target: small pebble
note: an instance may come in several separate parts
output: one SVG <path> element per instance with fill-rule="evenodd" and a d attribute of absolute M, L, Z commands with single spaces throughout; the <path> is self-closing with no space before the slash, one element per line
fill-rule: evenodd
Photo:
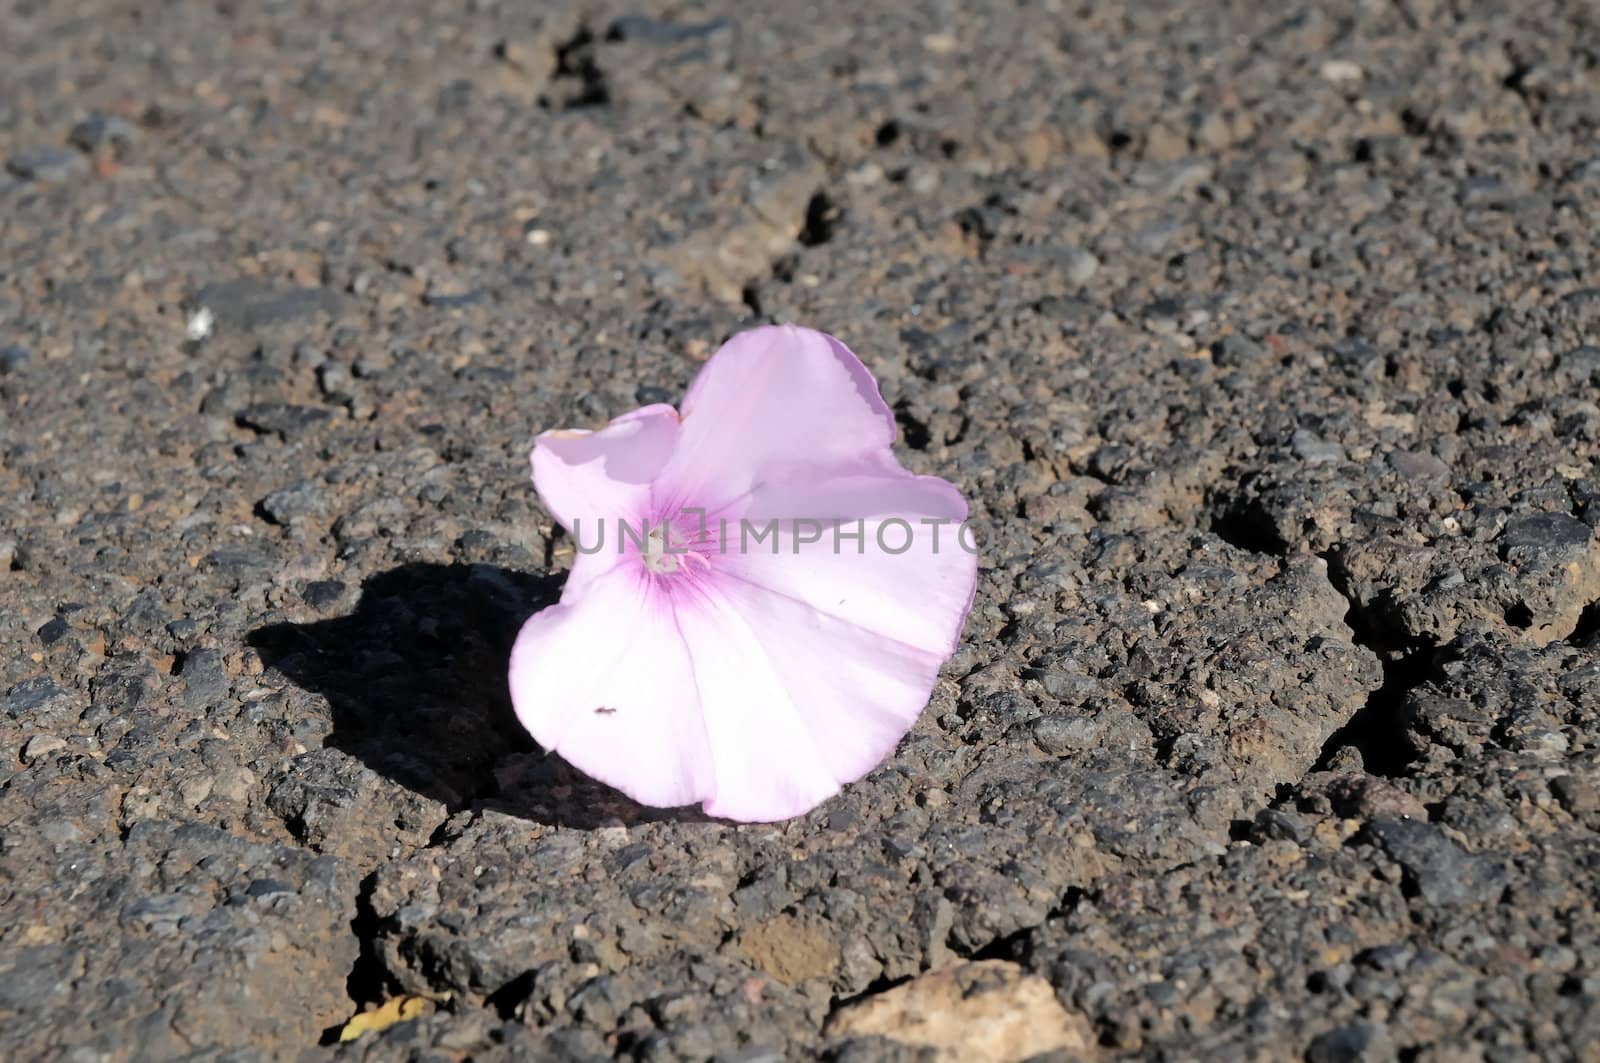
<path fill-rule="evenodd" d="M 21 757 L 24 763 L 31 764 L 54 753 L 66 748 L 67 744 L 64 740 L 54 735 L 41 734 L 33 737 L 23 747 Z"/>
<path fill-rule="evenodd" d="M 25 151 L 13 156 L 8 160 L 6 168 L 20 179 L 42 183 L 62 183 L 86 174 L 89 169 L 88 161 L 79 153 L 65 148 L 45 147 Z"/>

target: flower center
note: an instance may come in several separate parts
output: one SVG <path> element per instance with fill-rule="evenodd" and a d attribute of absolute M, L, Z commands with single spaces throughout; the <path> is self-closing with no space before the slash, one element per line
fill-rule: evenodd
<path fill-rule="evenodd" d="M 670 538 L 670 528 L 666 525 L 662 525 L 650 531 L 646 539 L 642 555 L 644 565 L 648 571 L 657 574 L 676 573 L 685 555 Z M 668 552 L 671 545 L 673 552 Z"/>
<path fill-rule="evenodd" d="M 705 554 L 713 545 L 699 526 L 675 527 L 673 522 L 665 520 L 648 530 L 641 549 L 640 559 L 646 570 L 653 575 L 674 575 L 695 567 L 709 568 L 711 562 Z"/>

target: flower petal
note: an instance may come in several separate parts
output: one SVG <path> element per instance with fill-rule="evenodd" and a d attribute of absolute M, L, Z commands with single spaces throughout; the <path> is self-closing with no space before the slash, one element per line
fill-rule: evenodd
<path fill-rule="evenodd" d="M 574 531 L 574 522 L 580 520 L 592 530 L 601 517 L 610 525 L 619 518 L 634 521 L 648 508 L 650 485 L 668 461 L 678 437 L 680 425 L 677 413 L 670 405 L 658 404 L 643 407 L 617 418 L 598 431 L 578 430 L 547 431 L 537 436 L 531 457 L 535 487 L 548 512 L 569 532 Z M 584 534 L 585 541 L 593 541 L 593 531 Z"/>
<path fill-rule="evenodd" d="M 713 792 L 710 754 L 690 659 L 668 603 L 652 592 L 647 578 L 637 569 L 621 567 L 587 583 L 578 594 L 564 593 L 561 604 L 543 610 L 525 623 L 511 655 L 510 682 L 513 705 L 522 724 L 545 749 L 558 752 L 574 767 L 647 805 L 670 807 L 695 803 Z"/>
<path fill-rule="evenodd" d="M 967 514 L 967 504 L 953 485 L 936 477 L 915 476 L 902 471 L 897 474 L 849 474 L 812 482 L 794 481 L 767 485 L 751 496 L 738 521 L 732 521 L 716 564 L 719 577 L 737 579 L 788 597 L 862 631 L 945 657 L 955 651 L 976 588 L 976 541 L 959 529 Z M 756 542 L 771 521 L 778 522 L 774 533 Z"/>
<path fill-rule="evenodd" d="M 806 603 L 737 581 L 711 581 L 694 599 L 677 603 L 678 621 L 692 658 L 715 776 L 714 795 L 704 804 L 707 813 L 743 821 L 776 821 L 805 813 L 875 767 L 893 750 L 925 705 L 944 655 L 866 633 L 843 621 L 818 613 Z"/>
<path fill-rule="evenodd" d="M 888 453 L 896 432 L 893 415 L 880 396 L 875 381 L 857 357 L 833 336 L 786 324 L 754 329 L 733 336 L 704 366 L 685 397 L 679 443 L 657 482 L 655 502 L 669 512 L 684 504 L 716 511 L 766 480 L 785 479 L 806 469 L 826 469 L 853 462 L 878 461 Z"/>

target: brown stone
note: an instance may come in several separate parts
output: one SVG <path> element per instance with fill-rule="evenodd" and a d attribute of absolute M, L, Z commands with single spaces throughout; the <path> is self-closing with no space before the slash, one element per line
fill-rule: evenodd
<path fill-rule="evenodd" d="M 825 1032 L 834 1037 L 879 1036 L 905 1044 L 933 1048 L 941 1059 L 986 1063 L 1023 1060 L 1042 1053 L 1057 1051 L 1088 1053 L 1095 1041 L 1087 1019 L 1067 1012 L 1057 1000 L 1049 983 L 1009 962 L 996 960 L 963 963 L 927 973 L 902 985 L 867 998 L 835 1013 Z"/>

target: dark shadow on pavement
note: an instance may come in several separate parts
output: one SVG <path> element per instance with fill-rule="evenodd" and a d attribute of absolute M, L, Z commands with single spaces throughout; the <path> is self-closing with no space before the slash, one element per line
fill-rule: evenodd
<path fill-rule="evenodd" d="M 687 822 L 707 819 L 698 809 L 661 810 L 645 807 L 576 771 L 557 756 L 544 754 L 515 719 L 507 686 L 507 661 L 518 631 L 527 617 L 558 600 L 565 575 L 530 575 L 484 564 L 409 563 L 367 579 L 353 614 L 315 622 L 274 624 L 252 632 L 248 640 L 269 666 L 303 689 L 326 699 L 333 724 L 326 744 L 349 753 L 380 774 L 455 811 L 486 807 L 542 823 L 582 828 L 659 819 Z"/>

